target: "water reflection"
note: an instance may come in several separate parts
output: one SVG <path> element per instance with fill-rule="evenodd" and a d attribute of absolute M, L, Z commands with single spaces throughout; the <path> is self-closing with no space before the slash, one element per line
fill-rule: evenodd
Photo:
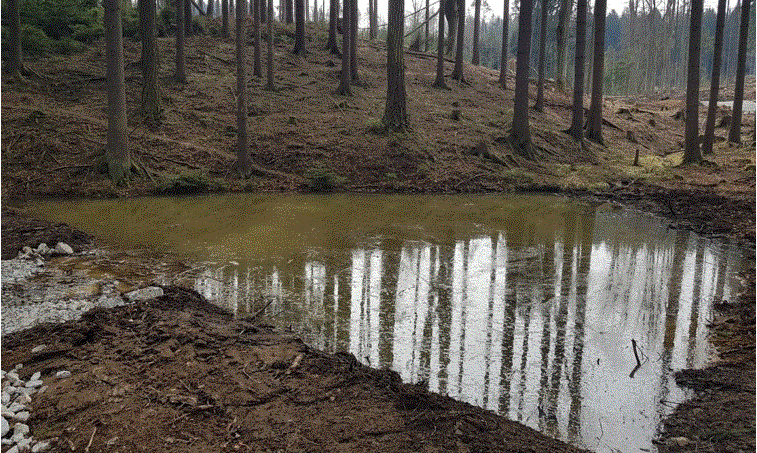
<path fill-rule="evenodd" d="M 406 382 L 427 381 L 430 389 L 497 412 L 546 433 L 592 449 L 630 451 L 652 447 L 649 442 L 660 420 L 684 396 L 671 377 L 674 369 L 703 366 L 708 359 L 706 326 L 714 297 L 729 298 L 730 286 L 725 275 L 737 264 L 734 255 L 688 232 L 669 230 L 661 224 L 647 224 L 653 231 L 637 231 L 638 215 L 597 212 L 579 217 L 569 212 L 550 242 L 537 240 L 528 227 L 458 240 L 451 245 L 418 241 L 395 242 L 379 240 L 341 254 L 320 253 L 266 269 L 238 266 L 212 271 L 197 281 L 196 288 L 211 299 L 225 300 L 235 312 L 252 312 L 250 287 L 257 287 L 275 300 L 267 310 L 319 348 L 348 351 L 368 365 L 395 369 Z M 631 339 L 637 342 L 643 365 L 632 379 L 629 375 L 635 365 Z M 644 240 L 646 234 L 659 240 L 653 244 Z"/>
<path fill-rule="evenodd" d="M 407 382 L 426 381 L 430 389 L 497 412 L 543 432 L 598 451 L 655 450 L 650 441 L 661 418 L 685 397 L 673 380 L 673 370 L 703 366 L 709 359 L 706 327 L 714 300 L 731 298 L 730 275 L 741 265 L 737 251 L 684 231 L 668 229 L 664 224 L 640 214 L 571 203 L 543 197 L 462 199 L 395 197 L 376 199 L 334 197 L 317 200 L 257 201 L 243 208 L 225 199 L 184 215 L 185 237 L 156 228 L 154 242 L 182 245 L 180 251 L 203 251 L 216 261 L 193 283 L 198 291 L 242 316 L 264 308 L 269 319 L 302 335 L 310 345 L 332 351 L 349 351 L 369 366 L 394 368 Z M 157 201 L 142 210 L 154 209 L 151 222 L 167 223 L 159 217 L 173 208 Z M 227 209 L 235 209 L 212 236 L 204 235 L 215 216 L 227 216 Z M 629 377 L 636 365 L 631 341 L 635 339 L 643 366 Z M 188 202 L 169 200 L 184 214 Z M 71 218 L 71 211 L 62 219 L 87 230 Z M 97 208 L 88 207 L 86 215 L 97 218 Z"/>

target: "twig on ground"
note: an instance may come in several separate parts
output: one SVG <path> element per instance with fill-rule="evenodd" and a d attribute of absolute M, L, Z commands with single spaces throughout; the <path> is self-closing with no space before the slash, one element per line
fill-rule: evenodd
<path fill-rule="evenodd" d="M 92 444 L 94 437 L 97 429 L 96 425 L 93 429 L 92 435 L 91 435 L 88 443 L 84 451 L 86 452 L 84 453 L 88 453 Z"/>

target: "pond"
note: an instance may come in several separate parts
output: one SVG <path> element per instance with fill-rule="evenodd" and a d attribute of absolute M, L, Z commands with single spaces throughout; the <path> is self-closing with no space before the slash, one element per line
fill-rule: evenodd
<path fill-rule="evenodd" d="M 547 196 L 269 195 L 244 194 L 98 201 L 49 201 L 27 205 L 27 211 L 48 219 L 67 222 L 116 246 L 185 254 L 205 262 L 204 270 L 190 282 L 202 295 L 242 316 L 263 309 L 270 321 L 299 334 L 309 345 L 329 351 L 348 351 L 369 366 L 393 368 L 408 382 L 424 382 L 431 390 L 492 410 L 551 436 L 597 451 L 656 451 L 652 441 L 661 419 L 686 397 L 672 376 L 677 369 L 705 366 L 712 357 L 706 334 L 714 301 L 730 298 L 734 290 L 730 275 L 737 271 L 742 260 L 736 248 L 669 227 L 662 219 L 608 205 Z M 642 366 L 637 369 L 636 351 Z"/>

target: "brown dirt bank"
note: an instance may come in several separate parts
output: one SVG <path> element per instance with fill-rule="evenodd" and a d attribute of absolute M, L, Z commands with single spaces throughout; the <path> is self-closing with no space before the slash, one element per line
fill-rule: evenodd
<path fill-rule="evenodd" d="M 49 390 L 34 397 L 31 430 L 37 438 L 57 437 L 56 450 L 180 452 L 195 451 L 419 451 L 576 452 L 580 450 L 477 407 L 431 393 L 422 387 L 402 383 L 397 373 L 364 367 L 350 354 L 330 355 L 308 347 L 295 337 L 277 333 L 253 320 L 236 320 L 192 291 L 166 286 L 164 296 L 124 307 L 92 310 L 80 321 L 40 326 L 4 337 L 2 363 L 4 370 L 22 361 L 22 378 L 39 370 L 45 377 L 63 368 L 72 371 L 70 379 L 45 378 Z M 29 346 L 44 343 L 48 349 L 33 355 Z"/>

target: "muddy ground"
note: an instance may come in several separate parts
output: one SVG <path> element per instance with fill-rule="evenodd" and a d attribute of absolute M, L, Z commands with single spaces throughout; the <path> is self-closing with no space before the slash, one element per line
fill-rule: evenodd
<path fill-rule="evenodd" d="M 330 94 L 338 84 L 338 59 L 322 50 L 324 30 L 309 29 L 308 55 L 303 59 L 290 55 L 292 29 L 280 28 L 276 36 L 276 93 L 260 91 L 264 82 L 252 76 L 248 82 L 252 158 L 257 166 L 254 178 L 239 181 L 231 170 L 235 153 L 233 45 L 215 36 L 188 38 L 188 85 L 173 84 L 173 39 L 160 39 L 164 121 L 159 127 L 143 124 L 137 112 L 141 83 L 138 43 L 126 41 L 126 75 L 131 149 L 138 169 L 127 186 L 115 187 L 99 172 L 106 131 L 103 48 L 97 45 L 80 54 L 25 62 L 41 76 L 24 85 L 2 83 L 2 198 L 4 206 L 35 196 L 118 196 L 207 191 L 308 191 L 319 177 L 329 180 L 334 190 L 358 192 L 467 192 L 537 190 L 612 200 L 671 218 L 677 227 L 736 241 L 747 250 L 749 267 L 743 272 L 744 288 L 735 300 L 718 301 L 711 333 L 720 360 L 706 370 L 679 373 L 679 381 L 697 392 L 667 420 L 659 449 L 670 450 L 666 438 L 685 437 L 689 442 L 676 451 L 755 451 L 755 148 L 754 114 L 746 114 L 742 147 L 726 142 L 727 127 L 717 127 L 716 152 L 699 165 L 680 166 L 683 132 L 680 99 L 608 98 L 605 103 L 605 147 L 587 142 L 579 147 L 563 132 L 570 124 L 570 96 L 547 84 L 545 113 L 530 112 L 533 141 L 541 157 L 537 164 L 512 157 L 504 138 L 511 113 L 513 80 L 504 91 L 496 84 L 496 71 L 466 65 L 466 84 L 448 80 L 451 90 L 432 90 L 436 62 L 429 54 L 405 54 L 411 131 L 399 135 L 376 132 L 385 93 L 385 50 L 378 44 L 361 41 L 358 49 L 362 87 L 354 87 L 352 98 Z M 91 451 L 188 451 L 224 448 L 230 451 L 323 450 L 359 450 L 560 451 L 569 447 L 478 409 L 429 394 L 420 388 L 400 384 L 391 372 L 365 369 L 348 356 L 328 356 L 260 325 L 264 320 L 234 321 L 186 291 L 175 289 L 163 298 L 108 312 L 97 312 L 76 323 L 42 327 L 2 338 L 2 368 L 9 369 L 17 362 L 27 363 L 23 375 L 68 367 L 75 374 L 70 380 L 52 382 L 49 394 L 36 400 L 32 428 L 60 438 L 60 448 L 83 450 L 94 432 Z M 47 229 L 63 234 L 65 226 L 49 227 L 3 212 L 3 257 L 15 255 L 21 245 L 37 246 Z M 56 354 L 31 355 L 33 346 L 54 339 Z M 70 231 L 72 247 L 86 238 Z M 718 122 L 727 121 L 728 109 L 719 110 Z M 453 107 L 462 110 L 459 121 L 451 118 Z M 748 91 L 754 99 L 754 78 L 750 78 Z M 639 166 L 631 165 L 638 150 Z M 301 353 L 299 364 L 287 372 Z M 65 234 L 45 241 L 64 240 Z"/>

